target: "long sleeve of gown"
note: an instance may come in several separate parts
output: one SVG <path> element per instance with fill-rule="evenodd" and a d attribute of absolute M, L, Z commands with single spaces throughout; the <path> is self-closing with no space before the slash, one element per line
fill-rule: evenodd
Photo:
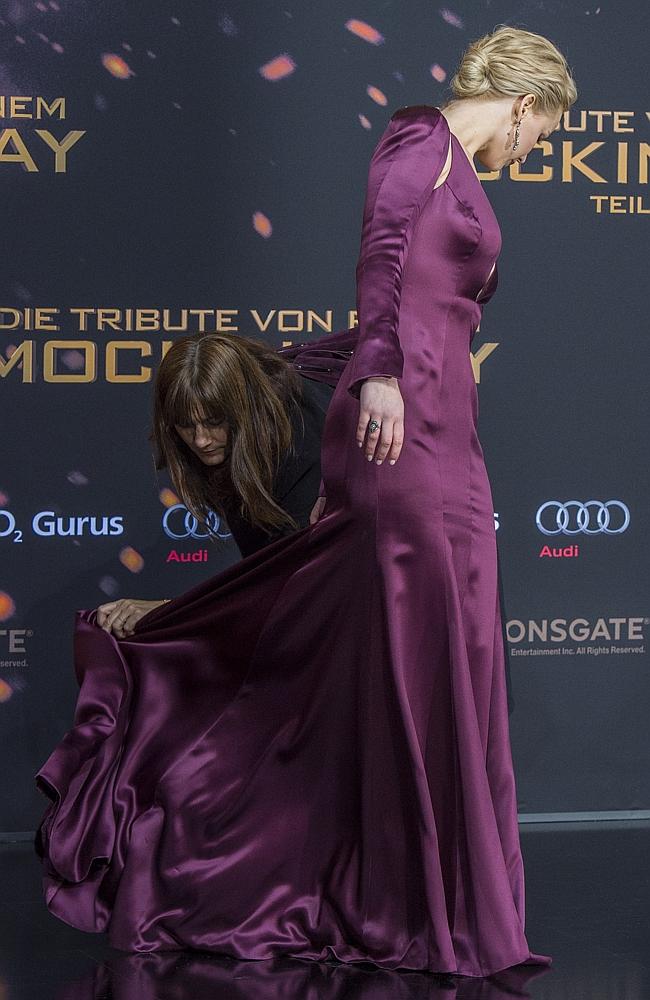
<path fill-rule="evenodd" d="M 399 379 L 403 373 L 403 355 L 399 339 L 399 313 L 402 276 L 407 256 L 410 236 L 424 203 L 433 189 L 447 156 L 448 144 L 441 115 L 428 106 L 412 106 L 397 111 L 392 117 L 371 158 L 364 208 L 360 251 L 356 269 L 358 341 L 352 361 L 348 390 L 358 398 L 362 381 L 372 376 L 393 376 Z"/>

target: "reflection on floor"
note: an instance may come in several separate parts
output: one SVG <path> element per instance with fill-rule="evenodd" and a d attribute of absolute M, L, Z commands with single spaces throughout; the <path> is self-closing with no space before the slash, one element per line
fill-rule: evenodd
<path fill-rule="evenodd" d="M 650 824 L 646 821 L 522 824 L 521 833 L 526 873 L 527 912 L 526 933 L 532 950 L 553 956 L 551 969 L 520 966 L 483 980 L 410 971 L 386 972 L 369 965 L 346 966 L 342 963 L 293 960 L 244 961 L 198 952 L 162 952 L 145 955 L 121 953 L 108 947 L 103 936 L 78 932 L 49 915 L 42 901 L 39 864 L 30 842 L 0 845 L 0 996 L 1 1000 L 240 1000 L 385 1000 L 505 1000 L 512 997 L 577 1000 L 650 1000 L 650 957 L 647 938 L 650 925 L 650 871 L 647 860 Z"/>

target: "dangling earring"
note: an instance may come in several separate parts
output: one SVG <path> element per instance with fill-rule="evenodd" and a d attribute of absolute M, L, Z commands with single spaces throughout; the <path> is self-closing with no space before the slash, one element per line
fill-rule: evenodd
<path fill-rule="evenodd" d="M 515 136 L 512 148 L 513 152 L 516 150 L 519 144 L 521 118 L 516 124 L 515 131 Z"/>

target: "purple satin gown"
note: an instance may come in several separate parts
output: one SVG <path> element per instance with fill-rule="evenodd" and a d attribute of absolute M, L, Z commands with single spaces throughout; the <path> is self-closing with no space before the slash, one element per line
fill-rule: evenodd
<path fill-rule="evenodd" d="M 401 109 L 391 119 L 371 160 L 357 275 L 360 343 L 338 382 L 327 417 L 321 455 L 327 506 L 319 522 L 265 548 L 144 617 L 129 640 L 119 641 L 95 625 L 93 611 L 77 612 L 74 659 L 80 687 L 74 725 L 37 774 L 38 785 L 51 799 L 37 835 L 47 906 L 60 919 L 89 932 L 107 929 L 112 946 L 131 951 L 195 948 L 255 959 L 286 955 L 481 976 L 522 963 L 548 966 L 551 958 L 531 953 L 524 932 L 524 882 L 508 724 L 492 498 L 477 432 L 477 392 L 469 351 L 482 310 L 496 286 L 501 234 L 486 193 L 440 110 L 426 106 Z M 398 376 L 405 403 L 405 445 L 396 466 L 369 464 L 355 443 L 360 380 L 376 373 Z M 445 183 L 434 189 L 451 141 L 453 160 Z"/>

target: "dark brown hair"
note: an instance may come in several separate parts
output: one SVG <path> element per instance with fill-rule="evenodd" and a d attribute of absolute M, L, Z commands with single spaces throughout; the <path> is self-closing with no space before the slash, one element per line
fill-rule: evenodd
<path fill-rule="evenodd" d="M 156 469 L 167 468 L 176 491 L 188 509 L 205 525 L 210 510 L 227 517 L 227 502 L 233 503 L 244 518 L 268 531 L 297 524 L 273 497 L 273 486 L 281 461 L 289 451 L 295 452 L 291 415 L 293 408 L 302 419 L 299 406 L 302 390 L 300 375 L 273 348 L 258 341 L 235 334 L 194 334 L 178 340 L 169 348 L 158 369 L 154 384 L 153 425 L 150 439 L 154 444 Z M 214 467 L 205 466 L 178 435 L 175 426 L 200 422 L 206 420 L 227 421 L 228 437 L 224 462 Z"/>

